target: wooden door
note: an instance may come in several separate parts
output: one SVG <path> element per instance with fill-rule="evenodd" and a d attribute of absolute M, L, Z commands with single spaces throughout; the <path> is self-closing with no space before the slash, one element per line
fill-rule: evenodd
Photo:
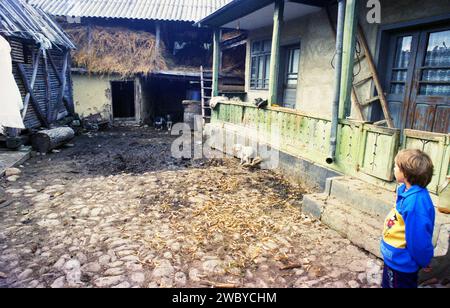
<path fill-rule="evenodd" d="M 421 32 L 418 51 L 416 61 L 410 104 L 407 121 L 407 127 L 416 130 L 426 131 L 440 133 L 450 133 L 450 28 L 445 28 L 426 31 Z"/>
<path fill-rule="evenodd" d="M 446 27 L 434 28 L 393 33 L 390 38 L 389 47 L 389 59 L 387 63 L 388 71 L 386 77 L 386 89 L 389 108 L 396 128 L 417 130 L 440 133 L 450 133 L 450 25 Z"/>

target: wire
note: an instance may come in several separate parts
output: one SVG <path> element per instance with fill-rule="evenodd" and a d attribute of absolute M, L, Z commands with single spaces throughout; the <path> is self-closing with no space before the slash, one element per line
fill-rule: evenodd
<path fill-rule="evenodd" d="M 361 45 L 359 41 L 360 40 L 356 40 L 355 51 L 356 57 L 357 55 L 357 60 L 359 69 L 357 73 L 353 75 L 353 80 L 360 74 L 362 70 L 361 61 Z"/>
<path fill-rule="evenodd" d="M 358 67 L 358 72 L 355 74 L 353 74 L 353 79 L 358 76 L 361 72 L 362 71 L 361 60 L 361 45 L 359 41 L 357 40 L 356 39 L 355 52 L 359 68 Z M 334 62 L 337 55 L 337 52 L 335 51 L 332 60 L 331 58 L 331 63 L 330 63 L 332 68 L 335 69 L 335 67 Z"/>

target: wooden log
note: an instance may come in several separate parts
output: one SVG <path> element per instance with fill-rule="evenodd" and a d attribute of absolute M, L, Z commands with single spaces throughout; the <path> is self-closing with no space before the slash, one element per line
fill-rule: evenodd
<path fill-rule="evenodd" d="M 41 153 L 45 153 L 49 152 L 54 149 L 63 145 L 74 138 L 75 134 L 74 130 L 69 127 L 60 127 L 58 128 L 41 131 L 35 134 L 32 138 L 32 145 L 35 150 Z"/>

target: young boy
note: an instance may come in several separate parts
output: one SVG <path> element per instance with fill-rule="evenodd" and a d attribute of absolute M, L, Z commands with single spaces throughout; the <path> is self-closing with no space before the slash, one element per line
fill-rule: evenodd
<path fill-rule="evenodd" d="M 434 255 L 434 250 L 432 239 L 435 221 L 435 209 L 428 191 L 426 187 L 430 184 L 433 174 L 433 163 L 428 155 L 418 150 L 402 150 L 395 159 L 395 177 L 402 186 L 398 189 L 398 193 L 396 206 L 391 212 L 385 222 L 381 250 L 385 263 L 382 286 L 384 288 L 418 288 L 418 273 L 420 269 L 428 267 Z"/>

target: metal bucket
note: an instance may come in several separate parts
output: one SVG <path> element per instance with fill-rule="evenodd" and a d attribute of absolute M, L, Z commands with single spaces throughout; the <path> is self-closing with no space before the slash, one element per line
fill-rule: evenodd
<path fill-rule="evenodd" d="M 439 210 L 443 213 L 450 214 L 450 176 L 448 176 L 446 182 L 442 187 L 440 191 L 439 198 Z"/>
<path fill-rule="evenodd" d="M 184 109 L 184 123 L 188 124 L 190 126 L 191 130 L 194 130 L 195 126 L 195 121 L 196 117 L 200 116 L 201 118 L 202 112 L 201 107 L 201 103 L 200 101 L 192 100 L 186 100 L 182 102 Z"/>

